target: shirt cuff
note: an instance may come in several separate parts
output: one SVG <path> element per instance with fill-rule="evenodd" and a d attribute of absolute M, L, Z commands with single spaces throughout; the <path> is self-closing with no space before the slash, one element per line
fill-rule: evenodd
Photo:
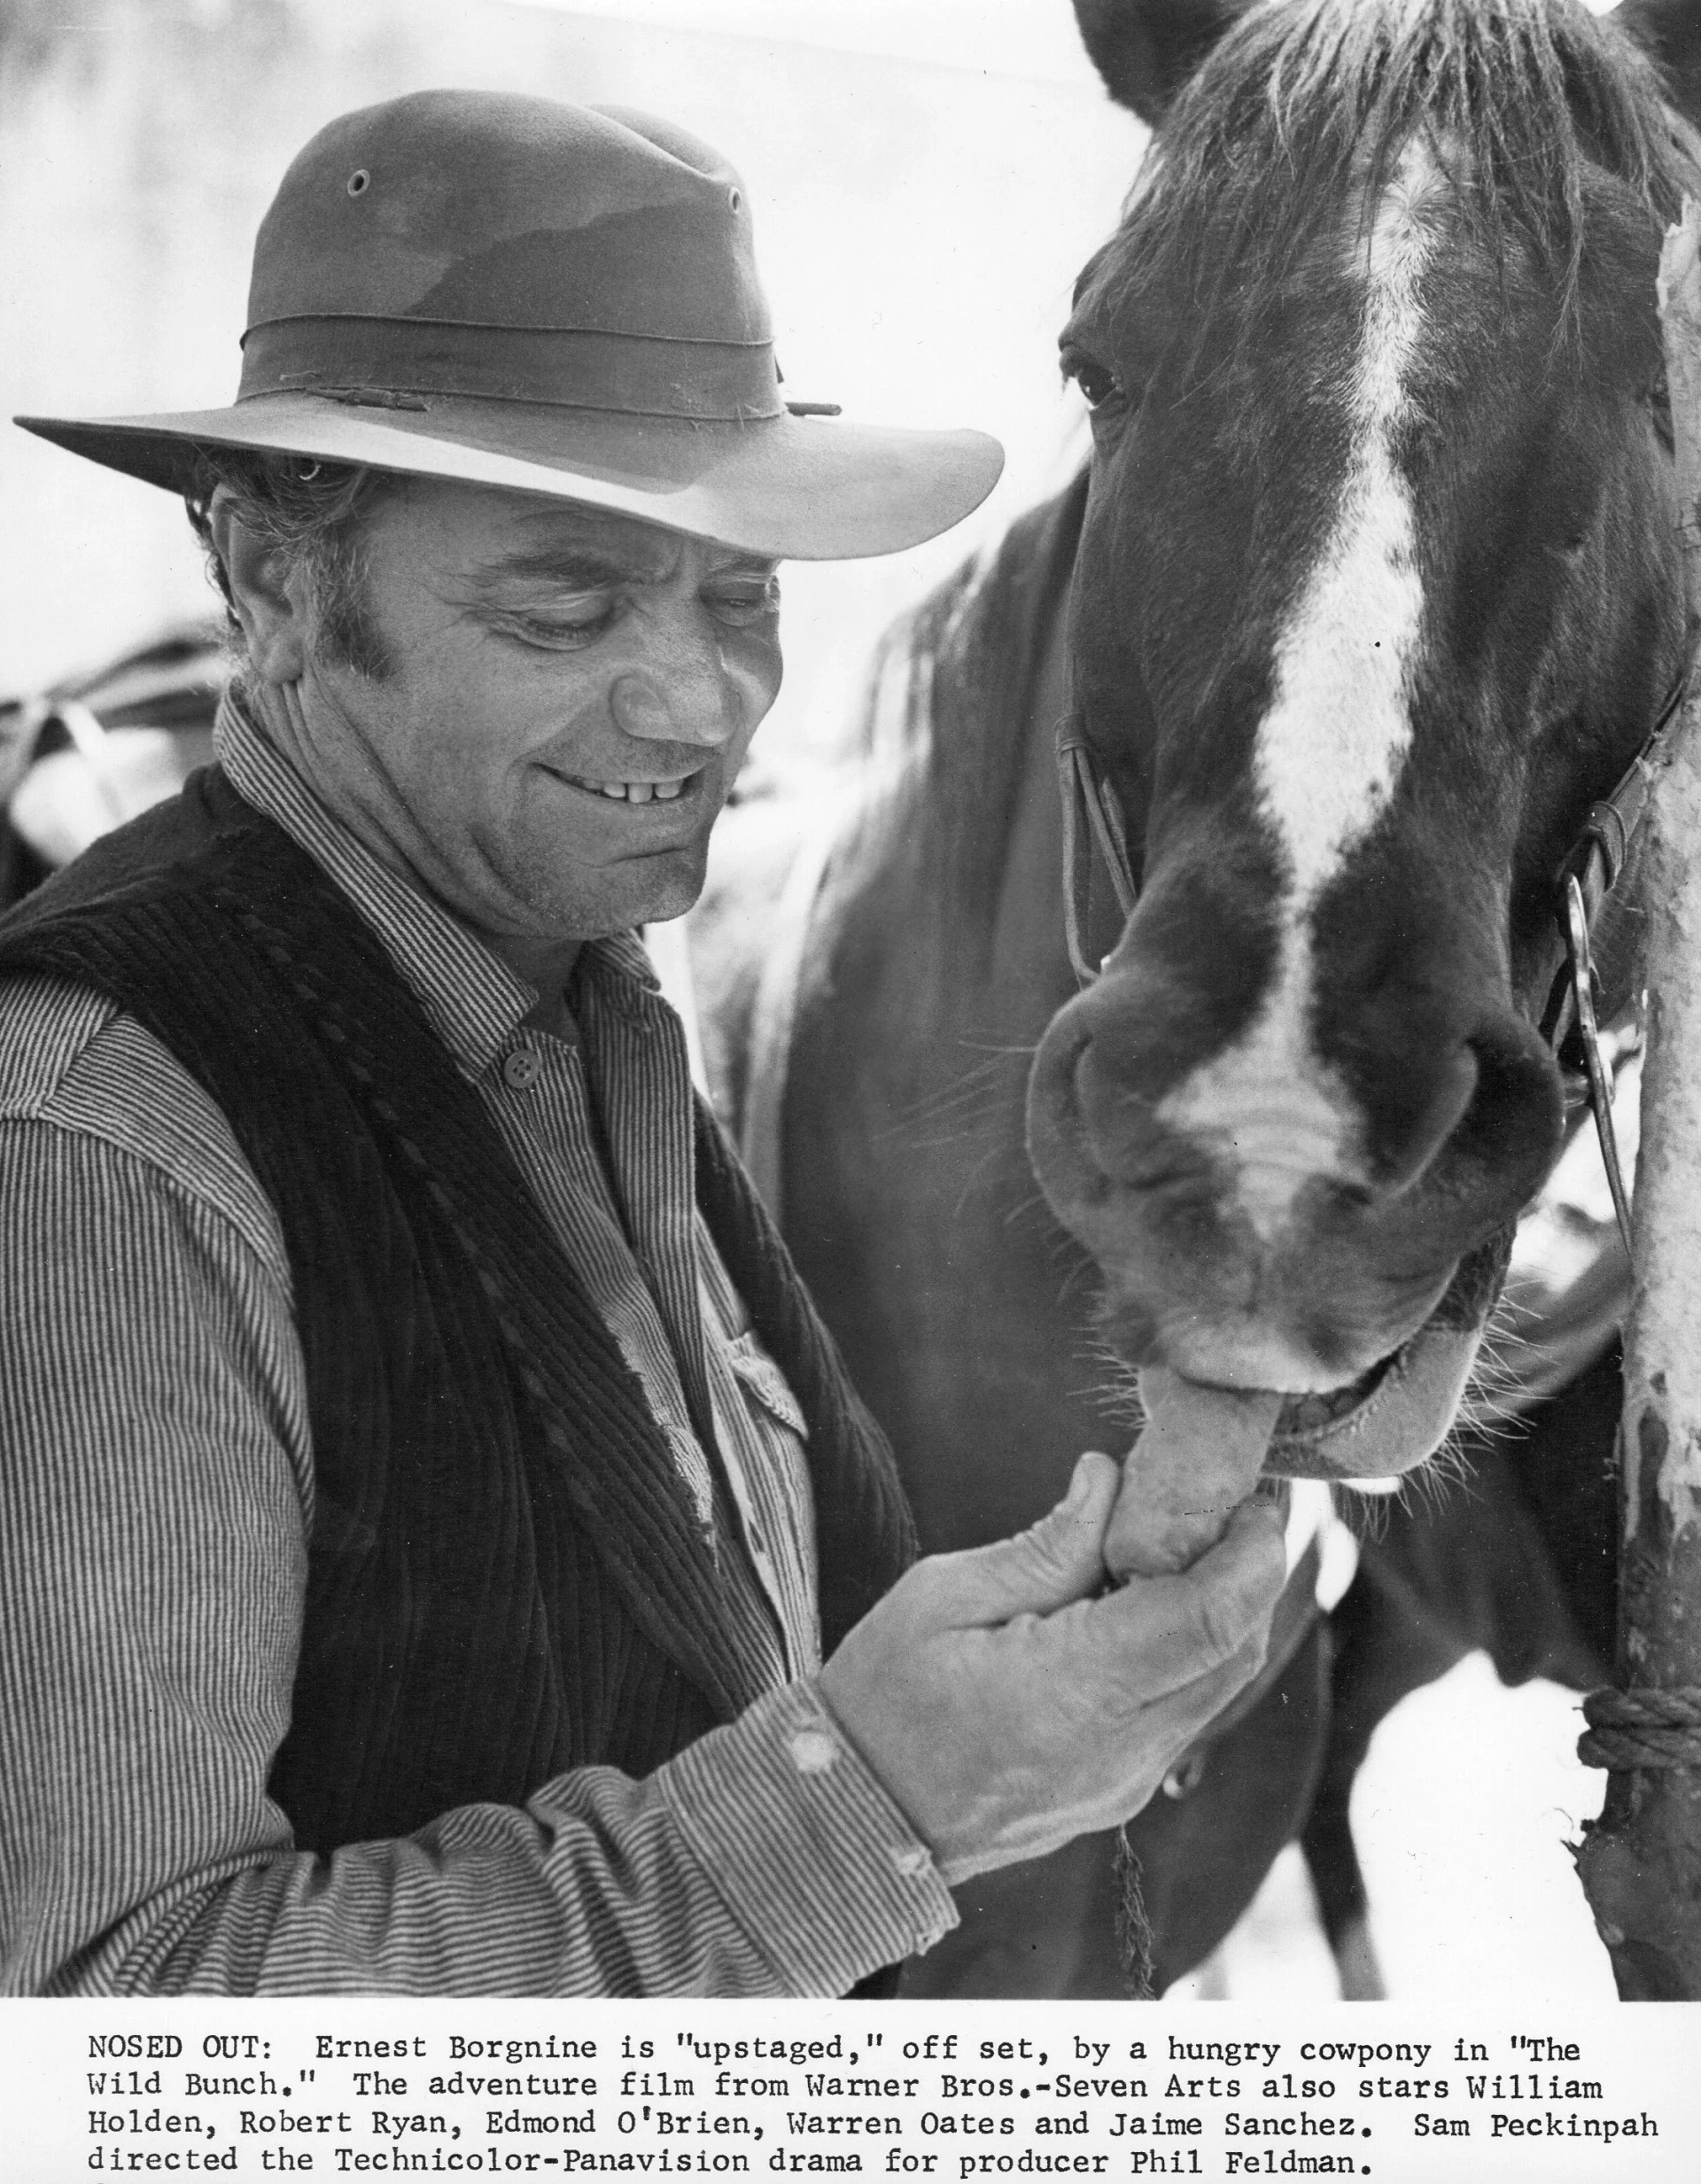
<path fill-rule="evenodd" d="M 760 1698 L 734 1722 L 694 1743 L 651 1777 L 684 1837 L 750 1939 L 769 1956 L 787 1992 L 800 1995 L 839 1995 L 873 1970 L 932 1947 L 958 1921 L 957 1910 L 927 1847 L 828 1714 L 812 1683 L 795 1683 Z"/>

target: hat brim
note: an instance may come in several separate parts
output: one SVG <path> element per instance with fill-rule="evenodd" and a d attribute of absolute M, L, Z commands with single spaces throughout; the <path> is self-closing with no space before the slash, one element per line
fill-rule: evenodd
<path fill-rule="evenodd" d="M 744 423 L 718 423 L 433 394 L 422 408 L 368 407 L 304 392 L 259 395 L 224 409 L 114 418 L 18 417 L 23 428 L 91 460 L 176 493 L 206 488 L 201 449 L 257 449 L 497 486 L 603 507 L 777 559 L 852 559 L 897 551 L 940 534 L 975 510 L 998 481 L 1004 458 L 998 442 L 979 431 L 897 429 L 788 414 Z"/>

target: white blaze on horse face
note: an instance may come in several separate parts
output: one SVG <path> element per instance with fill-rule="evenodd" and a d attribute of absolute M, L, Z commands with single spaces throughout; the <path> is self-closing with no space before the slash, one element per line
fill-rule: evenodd
<path fill-rule="evenodd" d="M 1236 1202 L 1262 1241 L 1271 1241 L 1287 1223 L 1297 1194 L 1315 1177 L 1355 1185 L 1367 1177 L 1361 1121 L 1345 1083 L 1312 1049 L 1314 972 L 1310 920 L 1318 897 L 1389 803 L 1412 737 L 1409 677 L 1418 649 L 1424 603 L 1410 492 L 1394 463 L 1394 439 L 1409 415 L 1406 377 L 1423 330 L 1421 283 L 1434 245 L 1419 203 L 1438 179 L 1426 146 L 1410 146 L 1380 198 L 1366 251 L 1363 333 L 1351 393 L 1352 437 L 1345 479 L 1329 538 L 1276 646 L 1273 703 L 1259 727 L 1253 773 L 1261 808 L 1279 842 L 1286 867 L 1277 978 L 1248 1033 L 1179 1085 L 1159 1107 L 1159 1118 L 1192 1139 L 1221 1146 L 1235 1175 Z"/>

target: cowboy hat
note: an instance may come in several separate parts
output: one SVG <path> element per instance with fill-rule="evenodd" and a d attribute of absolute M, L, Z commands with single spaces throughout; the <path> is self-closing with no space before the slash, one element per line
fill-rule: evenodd
<path fill-rule="evenodd" d="M 181 493 L 206 490 L 206 449 L 249 449 L 504 486 L 602 506 L 777 558 L 835 559 L 895 551 L 946 530 L 977 506 L 998 479 L 1002 450 L 983 433 L 877 428 L 791 410 L 781 396 L 768 315 L 755 268 L 749 199 L 736 173 L 701 141 L 652 116 L 510 94 L 439 90 L 415 94 L 344 115 L 318 132 L 290 167 L 257 238 L 239 391 L 230 408 L 105 419 L 20 416 L 25 428 L 98 462 Z"/>

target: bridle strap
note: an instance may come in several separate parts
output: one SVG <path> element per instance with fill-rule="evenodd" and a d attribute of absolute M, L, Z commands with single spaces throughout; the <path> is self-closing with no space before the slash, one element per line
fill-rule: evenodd
<path fill-rule="evenodd" d="M 1612 1086 L 1601 1051 L 1596 1006 L 1597 982 L 1592 958 L 1591 926 L 1628 860 L 1666 752 L 1666 741 L 1687 696 L 1696 652 L 1697 627 L 1689 627 L 1684 661 L 1643 745 L 1609 797 L 1594 804 L 1557 874 L 1557 914 L 1565 957 L 1554 979 L 1540 1030 L 1556 1055 L 1573 1035 L 1581 1049 L 1589 1103 L 1618 1222 L 1627 1252 L 1633 1249 L 1630 1206 L 1612 1115 Z"/>
<path fill-rule="evenodd" d="M 1630 1203 L 1622 1172 L 1612 1114 L 1612 1090 L 1601 1052 L 1594 1002 L 1595 980 L 1586 908 L 1580 882 L 1573 874 L 1565 882 L 1565 919 L 1568 963 L 1559 975 L 1566 977 L 1584 1056 L 1589 1101 L 1618 1223 L 1627 1252 L 1633 1249 Z"/>
<path fill-rule="evenodd" d="M 1575 843 L 1564 859 L 1556 875 L 1561 934 L 1570 947 L 1568 890 L 1574 881 L 1579 893 L 1585 927 L 1591 926 L 1607 896 L 1620 876 L 1645 814 L 1664 756 L 1664 745 L 1686 696 L 1694 648 L 1692 634 L 1689 657 L 1671 688 L 1644 742 L 1610 795 L 1592 804 Z M 1569 965 L 1557 975 L 1542 1023 L 1542 1036 L 1556 1048 L 1564 1041 L 1574 1021 L 1573 980 Z"/>
<path fill-rule="evenodd" d="M 1071 711 L 1058 722 L 1056 741 L 1063 828 L 1063 871 L 1066 938 L 1071 964 L 1079 984 L 1084 988 L 1099 976 L 1102 968 L 1086 957 L 1085 942 L 1091 919 L 1092 853 L 1095 846 L 1110 878 L 1123 921 L 1130 915 L 1139 895 L 1129 857 L 1125 817 L 1115 787 L 1098 767 L 1085 737 L 1080 715 Z"/>

